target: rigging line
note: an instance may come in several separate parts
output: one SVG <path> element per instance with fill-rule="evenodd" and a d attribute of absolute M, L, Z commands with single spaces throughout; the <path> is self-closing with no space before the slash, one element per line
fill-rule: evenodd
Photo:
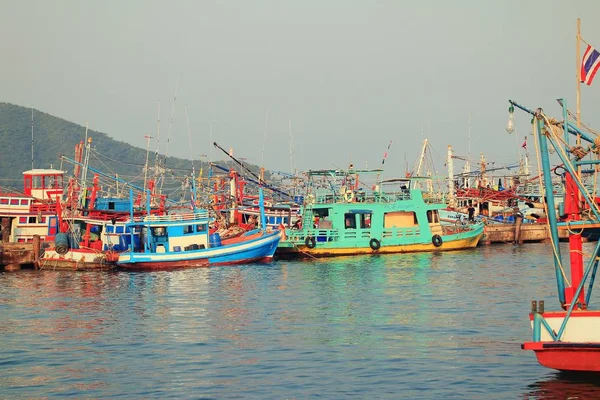
<path fill-rule="evenodd" d="M 166 165 L 166 158 L 168 154 L 168 150 L 171 136 L 173 122 L 176 103 L 177 91 L 178 93 L 179 78 L 177 78 L 175 93 L 173 98 L 172 111 L 169 123 L 169 127 L 168 131 L 167 138 L 165 153 L 163 159 L 163 165 Z"/>
<path fill-rule="evenodd" d="M 145 165 L 143 164 L 125 162 L 121 160 L 114 159 L 103 154 L 97 151 L 92 149 L 91 152 L 97 157 L 101 157 L 113 162 L 118 163 L 124 165 L 135 166 L 142 167 Z"/>
<path fill-rule="evenodd" d="M 184 107 L 188 131 L 188 136 L 190 151 L 191 160 L 192 172 L 192 176 L 195 180 L 195 178 L 194 157 L 192 147 L 192 143 L 190 125 L 187 109 L 187 107 Z"/>
<path fill-rule="evenodd" d="M 157 112 L 157 139 L 156 143 L 155 162 L 155 180 L 157 175 L 159 160 L 159 154 L 160 134 L 160 101 L 158 101 Z"/>

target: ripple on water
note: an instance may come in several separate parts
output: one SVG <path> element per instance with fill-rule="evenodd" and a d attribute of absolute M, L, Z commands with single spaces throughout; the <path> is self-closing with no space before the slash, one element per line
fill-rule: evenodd
<path fill-rule="evenodd" d="M 41 397 L 237 398 L 460 398 L 531 398 L 600 397 L 600 388 L 591 380 L 576 380 L 540 367 L 532 353 L 520 351 L 520 343 L 530 337 L 527 315 L 531 299 L 544 299 L 549 310 L 556 302 L 552 265 L 547 245 L 499 245 L 466 251 L 301 261 L 279 261 L 264 265 L 143 273 L 113 272 L 106 273 L 22 272 L 0 274 L 0 308 L 2 312 L 0 359 L 0 397 L 19 398 Z"/>

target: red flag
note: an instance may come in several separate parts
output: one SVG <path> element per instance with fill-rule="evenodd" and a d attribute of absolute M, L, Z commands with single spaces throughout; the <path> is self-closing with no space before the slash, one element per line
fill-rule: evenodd
<path fill-rule="evenodd" d="M 527 146 L 527 138 L 526 136 L 524 143 L 522 144 L 522 148 L 525 148 L 526 150 Z"/>

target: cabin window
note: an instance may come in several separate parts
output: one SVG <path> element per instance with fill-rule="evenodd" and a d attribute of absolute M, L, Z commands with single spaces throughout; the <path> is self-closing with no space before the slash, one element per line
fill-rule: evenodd
<path fill-rule="evenodd" d="M 418 225 L 417 217 L 415 212 L 406 212 L 400 211 L 398 212 L 390 212 L 384 214 L 384 228 L 392 228 L 396 227 L 399 228 L 403 228 L 414 227 Z"/>
<path fill-rule="evenodd" d="M 152 232 L 153 236 L 164 236 L 166 235 L 166 231 L 164 227 L 154 227 L 153 229 L 152 227 Z"/>
<path fill-rule="evenodd" d="M 34 176 L 32 176 L 32 188 L 42 188 L 42 177 L 38 175 Z"/>
<path fill-rule="evenodd" d="M 366 229 L 371 228 L 371 218 L 372 214 L 360 214 L 360 226 L 362 229 Z"/>
<path fill-rule="evenodd" d="M 27 217 L 19 217 L 19 223 L 23 224 L 27 223 Z"/>
<path fill-rule="evenodd" d="M 37 217 L 33 216 L 30 216 L 28 219 L 28 223 L 33 224 L 37 223 Z"/>
<path fill-rule="evenodd" d="M 198 224 L 200 225 L 196 225 L 196 231 L 199 232 L 205 232 L 206 230 L 206 225 L 202 224 Z"/>
<path fill-rule="evenodd" d="M 439 218 L 439 214 L 437 210 L 428 210 L 427 213 L 428 223 L 438 223 L 440 222 Z"/>
<path fill-rule="evenodd" d="M 29 201 L 28 199 L 21 199 L 20 201 L 20 205 L 28 205 Z"/>
<path fill-rule="evenodd" d="M 344 213 L 345 228 L 348 229 L 356 229 L 356 218 L 354 213 L 346 213 L 345 215 Z"/>
<path fill-rule="evenodd" d="M 106 228 L 106 232 L 110 234 L 114 233 L 114 228 L 116 228 L 110 225 L 107 225 Z"/>
<path fill-rule="evenodd" d="M 108 204 L 108 209 L 110 210 L 114 210 L 115 208 L 115 202 L 113 201 L 109 201 Z"/>
<path fill-rule="evenodd" d="M 183 233 L 185 234 L 189 234 L 194 232 L 193 225 L 183 226 Z"/>
<path fill-rule="evenodd" d="M 0 204 L 7 204 L 9 203 L 9 199 L 7 198 L 1 198 L 0 200 Z"/>
<path fill-rule="evenodd" d="M 10 202 L 11 205 L 19 205 L 19 199 L 11 199 Z"/>
<path fill-rule="evenodd" d="M 115 233 L 119 233 L 120 234 L 124 233 L 124 226 L 116 226 L 115 229 Z"/>

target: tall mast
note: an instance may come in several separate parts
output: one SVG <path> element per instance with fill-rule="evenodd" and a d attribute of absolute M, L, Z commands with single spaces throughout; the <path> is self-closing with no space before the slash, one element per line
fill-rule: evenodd
<path fill-rule="evenodd" d="M 448 147 L 447 159 L 448 175 L 448 205 L 451 207 L 455 207 L 456 205 L 454 190 L 453 163 L 452 148 L 449 144 Z"/>
<path fill-rule="evenodd" d="M 33 105 L 31 108 L 31 168 L 33 171 L 34 167 L 34 131 L 33 112 Z"/>
<path fill-rule="evenodd" d="M 581 74 L 580 70 L 581 66 L 580 53 L 580 44 L 581 40 L 580 27 L 580 18 L 577 18 L 577 24 L 576 47 L 576 78 L 577 83 L 576 96 L 576 123 L 578 128 L 580 128 L 580 92 Z M 580 145 L 580 140 L 579 135 L 577 141 L 578 141 L 577 145 Z"/>

